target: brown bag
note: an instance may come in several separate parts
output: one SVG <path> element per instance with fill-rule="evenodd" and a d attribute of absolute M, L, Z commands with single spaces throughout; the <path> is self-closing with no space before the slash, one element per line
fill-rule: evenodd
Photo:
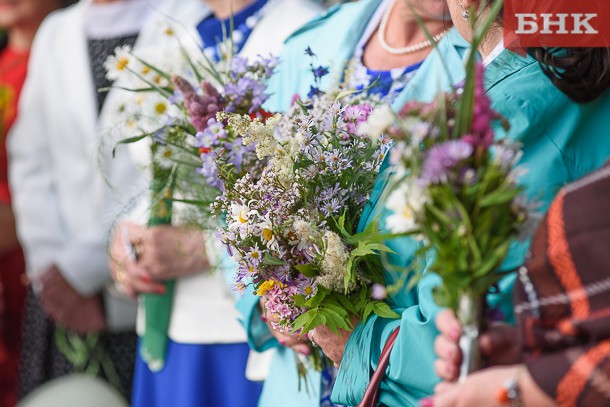
<path fill-rule="evenodd" d="M 384 347 L 380 356 L 377 368 L 372 377 L 361 401 L 357 407 L 376 407 L 379 397 L 379 389 L 387 367 L 389 363 L 390 354 L 399 332 L 400 328 L 396 328 L 391 334 Z"/>

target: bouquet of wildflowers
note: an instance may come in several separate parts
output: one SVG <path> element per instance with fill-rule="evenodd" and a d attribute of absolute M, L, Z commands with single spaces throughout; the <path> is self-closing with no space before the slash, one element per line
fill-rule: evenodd
<path fill-rule="evenodd" d="M 365 319 L 372 311 L 383 317 L 398 317 L 384 302 L 371 298 L 372 284 L 382 282 L 382 272 L 374 254 L 389 250 L 373 238 L 371 229 L 356 235 L 356 226 L 388 147 L 386 142 L 361 136 L 357 130 L 375 108 L 353 98 L 336 98 L 336 94 L 324 94 L 315 88 L 310 101 L 296 101 L 286 115 L 277 114 L 263 122 L 260 118 L 224 113 L 217 115 L 241 136 L 245 145 L 254 147 L 259 159 L 266 161 L 267 165 L 258 178 L 251 174 L 225 181 L 225 192 L 213 207 L 216 213 L 226 215 L 226 226 L 220 230 L 222 240 L 238 263 L 237 287 L 241 290 L 251 289 L 263 298 L 265 306 L 277 319 L 271 323 L 281 331 L 305 333 L 321 324 L 335 330 L 352 330 L 351 315 Z M 312 69 L 317 77 L 325 75 L 327 71 Z"/>
<path fill-rule="evenodd" d="M 218 64 L 212 64 L 202 50 L 188 51 L 170 28 L 165 33 L 176 42 L 169 53 L 155 63 L 154 53 L 148 56 L 153 60 L 147 60 L 145 55 L 137 55 L 128 47 L 119 48 L 106 62 L 109 79 L 123 79 L 115 85 L 133 93 L 135 99 L 120 106 L 118 110 L 124 117 L 125 124 L 119 130 L 129 136 L 116 143 L 149 142 L 152 177 L 150 187 L 152 198 L 148 226 L 172 223 L 174 201 L 185 203 L 194 208 L 194 220 L 207 226 L 209 218 L 209 206 L 225 188 L 216 171 L 216 157 L 221 156 L 226 178 L 243 175 L 249 165 L 249 171 L 255 171 L 258 164 L 253 148 L 244 148 L 240 137 L 216 120 L 216 113 L 224 111 L 264 118 L 268 115 L 260 108 L 267 98 L 265 82 L 272 74 L 277 62 L 275 58 L 260 58 L 252 63 L 246 59 L 230 55 Z M 165 281 L 166 294 L 145 294 L 146 330 L 142 345 L 142 355 L 153 371 L 160 368 L 164 360 L 169 322 L 169 312 L 173 299 L 174 281 Z"/>
<path fill-rule="evenodd" d="M 477 63 L 470 72 L 464 87 L 448 93 L 439 94 L 432 103 L 408 102 L 397 115 L 387 112 L 371 121 L 366 126 L 385 132 L 397 142 L 392 154 L 392 161 L 396 168 L 395 187 L 387 198 L 386 207 L 395 212 L 386 219 L 391 231 L 397 234 L 410 233 L 423 242 L 422 252 L 430 251 L 435 254 L 430 269 L 442 277 L 443 283 L 435 292 L 436 301 L 455 310 L 464 327 L 465 336 L 462 341 L 464 356 L 463 374 L 467 374 L 476 367 L 478 355 L 476 345 L 486 292 L 504 275 L 497 271 L 528 217 L 528 210 L 521 194 L 523 188 L 517 184 L 518 171 L 516 165 L 521 156 L 520 145 L 506 138 L 494 139 L 493 123 L 507 127 L 506 121 L 491 109 L 490 102 L 484 91 L 484 67 Z"/>
<path fill-rule="evenodd" d="M 522 155 L 520 144 L 505 138 L 496 138 L 495 130 L 508 127 L 507 121 L 494 111 L 484 89 L 484 66 L 476 60 L 476 53 L 472 52 L 466 64 L 466 77 L 464 84 L 447 93 L 440 93 L 432 103 L 408 102 L 397 115 L 386 110 L 365 124 L 370 133 L 384 132 L 397 142 L 392 154 L 392 162 L 395 166 L 394 187 L 386 198 L 386 207 L 394 212 L 386 220 L 393 233 L 412 235 L 421 242 L 420 255 L 431 251 L 433 260 L 429 269 L 442 277 L 442 285 L 435 290 L 435 300 L 439 305 L 453 308 L 463 327 L 463 334 L 460 341 L 463 357 L 460 373 L 462 378 L 479 367 L 478 335 L 482 324 L 486 295 L 490 288 L 503 277 L 504 273 L 498 271 L 515 239 L 523 232 L 531 229 L 529 224 L 533 220 L 517 180 L 521 171 L 516 167 Z M 498 2 L 490 9 L 483 24 L 477 25 L 476 16 L 481 15 L 481 10 L 470 10 L 473 33 L 472 48 L 477 50 L 500 10 L 503 2 Z"/>

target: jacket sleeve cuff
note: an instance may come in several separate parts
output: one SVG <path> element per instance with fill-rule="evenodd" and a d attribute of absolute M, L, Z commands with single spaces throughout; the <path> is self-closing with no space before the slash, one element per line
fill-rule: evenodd
<path fill-rule="evenodd" d="M 99 247 L 90 247 L 80 245 L 71 246 L 62 251 L 56 259 L 55 262 L 64 277 L 72 287 L 82 295 L 87 296 L 91 296 L 103 290 L 105 286 L 110 280 L 110 274 L 109 270 L 106 250 Z"/>
<path fill-rule="evenodd" d="M 380 355 L 380 351 L 394 329 L 400 325 L 400 320 L 389 320 L 373 315 L 364 322 L 357 325 L 347 342 L 331 398 L 334 403 L 346 405 L 357 405 L 362 399 L 369 384 L 372 371 L 376 368 Z"/>
<path fill-rule="evenodd" d="M 259 306 L 260 297 L 252 293 L 247 292 L 244 297 L 237 301 L 236 307 L 241 316 L 240 321 L 244 327 L 250 347 L 257 352 L 262 352 L 273 347 L 279 346 L 279 344 L 268 328 L 267 324 L 261 319 L 261 310 Z"/>

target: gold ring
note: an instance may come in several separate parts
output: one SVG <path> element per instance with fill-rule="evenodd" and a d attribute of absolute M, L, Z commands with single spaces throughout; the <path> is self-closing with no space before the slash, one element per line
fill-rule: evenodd
<path fill-rule="evenodd" d="M 133 248 L 136 261 L 137 263 L 141 257 L 143 253 L 143 246 L 142 241 L 138 241 L 138 242 L 133 243 Z"/>
<path fill-rule="evenodd" d="M 118 284 L 122 284 L 125 282 L 126 278 L 126 272 L 123 270 L 119 270 L 116 274 L 116 281 Z"/>

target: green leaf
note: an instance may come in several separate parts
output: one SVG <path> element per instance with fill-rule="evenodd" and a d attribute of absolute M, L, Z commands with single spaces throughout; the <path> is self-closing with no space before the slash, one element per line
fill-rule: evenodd
<path fill-rule="evenodd" d="M 305 307 L 305 304 L 307 301 L 306 297 L 304 295 L 296 294 L 291 297 L 297 307 Z"/>
<path fill-rule="evenodd" d="M 149 136 L 151 134 L 147 133 L 141 135 L 128 138 L 118 141 L 112 151 L 112 156 L 114 159 L 116 152 L 116 150 L 119 145 L 133 143 L 141 140 Z"/>
<path fill-rule="evenodd" d="M 516 189 L 499 189 L 483 197 L 479 202 L 479 206 L 482 207 L 495 206 L 503 204 L 509 202 L 514 199 L 515 196 L 517 196 L 518 192 Z"/>
<path fill-rule="evenodd" d="M 264 265 L 273 266 L 281 266 L 285 265 L 285 262 L 276 258 L 267 252 L 264 257 L 263 263 Z"/>
<path fill-rule="evenodd" d="M 374 307 L 374 303 L 372 302 L 368 302 L 365 307 L 363 312 L 362 319 L 365 322 L 373 311 Z"/>
<path fill-rule="evenodd" d="M 298 265 L 294 266 L 296 270 L 297 270 L 306 277 L 313 278 L 317 276 L 317 274 L 312 264 L 310 263 L 308 264 Z"/>
<path fill-rule="evenodd" d="M 336 297 L 341 306 L 349 313 L 355 314 L 357 313 L 356 308 L 355 308 L 353 303 L 351 302 L 349 298 L 343 295 L 337 295 Z"/>
<path fill-rule="evenodd" d="M 319 306 L 326 297 L 328 293 L 327 291 L 318 286 L 317 290 L 315 295 L 305 302 L 305 307 L 310 308 L 315 308 Z"/>
<path fill-rule="evenodd" d="M 309 312 L 306 312 L 298 317 L 294 322 L 292 326 L 292 332 L 294 333 L 297 331 L 310 321 L 310 317 Z"/>
<path fill-rule="evenodd" d="M 401 317 L 399 314 L 392 310 L 388 304 L 382 301 L 375 301 L 373 306 L 373 312 L 379 316 L 380 317 L 388 319 L 397 319 Z"/>
<path fill-rule="evenodd" d="M 319 313 L 315 313 L 314 315 L 307 324 L 303 327 L 303 331 L 304 333 L 309 331 L 320 325 L 324 325 L 326 322 L 326 318 L 323 314 Z"/>

